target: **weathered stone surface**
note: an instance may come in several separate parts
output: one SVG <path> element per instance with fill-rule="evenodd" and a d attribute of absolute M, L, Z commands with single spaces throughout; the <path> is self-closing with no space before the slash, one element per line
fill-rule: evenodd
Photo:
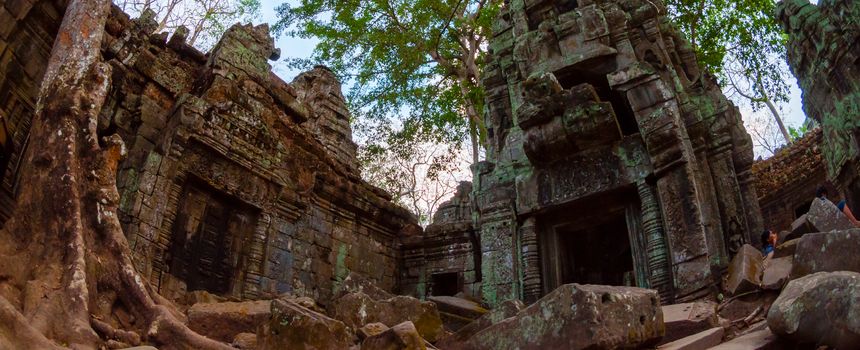
<path fill-rule="evenodd" d="M 442 322 L 435 304 L 431 302 L 423 301 L 407 296 L 397 296 L 383 300 L 375 300 L 362 292 L 347 294 L 336 300 L 327 308 L 330 316 L 343 322 L 349 327 L 356 330 L 369 323 L 380 322 L 390 327 L 406 321 L 411 321 L 423 338 L 431 342 L 438 340 L 443 334 Z"/>
<path fill-rule="evenodd" d="M 415 325 L 411 321 L 407 321 L 396 325 L 385 331 L 376 335 L 369 337 L 362 342 L 361 350 L 426 350 L 425 341 L 421 337 L 416 329 Z"/>
<path fill-rule="evenodd" d="M 369 337 L 377 335 L 386 331 L 391 328 L 382 323 L 375 322 L 373 323 L 369 323 L 365 325 L 358 329 L 356 333 L 360 340 L 363 340 Z"/>
<path fill-rule="evenodd" d="M 734 295 L 757 289 L 761 285 L 762 262 L 762 253 L 757 249 L 749 245 L 744 245 L 738 253 L 732 260 L 730 264 L 726 281 L 726 290 L 729 294 Z"/>
<path fill-rule="evenodd" d="M 342 322 L 330 318 L 324 315 L 307 309 L 289 300 L 273 300 L 271 306 L 271 318 L 260 327 L 257 336 L 259 347 L 263 349 L 331 350 L 348 349 L 352 344 L 352 336 Z"/>
<path fill-rule="evenodd" d="M 853 1 L 840 0 L 830 1 L 818 1 L 814 4 L 807 0 L 784 0 L 777 4 L 776 14 L 787 36 L 787 56 L 789 65 L 803 93 L 803 106 L 806 116 L 817 121 L 823 131 L 822 154 L 828 177 L 835 186 L 841 190 L 850 207 L 855 209 L 860 207 L 860 150 L 857 146 L 860 127 L 856 112 L 860 106 L 860 90 L 855 83 L 860 78 L 860 74 L 855 67 L 860 55 L 855 46 L 859 35 L 855 28 L 860 10 Z M 822 231 L 827 231 L 831 228 L 817 227 Z"/>
<path fill-rule="evenodd" d="M 797 244 L 799 243 L 799 239 L 791 239 L 793 240 L 788 240 L 778 245 L 775 249 L 772 258 L 776 259 L 777 258 L 785 257 L 794 255 L 796 250 Z"/>
<path fill-rule="evenodd" d="M 793 265 L 793 256 L 787 256 L 779 258 L 765 260 L 763 264 L 764 268 L 761 285 L 762 288 L 768 290 L 780 290 L 788 281 Z"/>
<path fill-rule="evenodd" d="M 257 335 L 253 333 L 238 333 L 234 338 L 231 344 L 234 348 L 249 350 L 257 349 Z"/>
<path fill-rule="evenodd" d="M 790 345 L 783 342 L 767 328 L 765 328 L 738 337 L 714 347 L 710 348 L 710 350 L 781 350 Z"/>
<path fill-rule="evenodd" d="M 482 307 L 477 303 L 473 301 L 457 297 L 441 296 L 434 296 L 427 299 L 436 304 L 437 308 L 440 312 L 445 312 L 469 318 L 476 319 L 482 316 L 488 312 L 488 310 Z"/>
<path fill-rule="evenodd" d="M 707 349 L 720 344 L 725 332 L 722 327 L 715 327 L 710 329 L 661 345 L 656 349 L 661 350 L 692 350 Z"/>
<path fill-rule="evenodd" d="M 860 251 L 860 229 L 852 229 L 850 230 L 808 234 L 803 236 L 799 241 L 794 256 L 790 279 L 795 279 L 815 272 L 848 271 L 860 272 L 860 259 L 857 258 Z"/>
<path fill-rule="evenodd" d="M 484 329 L 502 321 L 508 318 L 513 317 L 526 307 L 520 300 L 508 300 L 503 302 L 476 320 L 459 329 L 455 333 L 445 337 L 435 344 L 442 349 L 452 349 L 461 347 L 470 337 Z"/>
<path fill-rule="evenodd" d="M 446 329 L 453 331 L 457 331 L 487 313 L 487 310 L 482 307 L 476 302 L 462 298 L 446 296 L 434 296 L 427 299 L 436 304 Z"/>
<path fill-rule="evenodd" d="M 815 228 L 817 232 L 829 232 L 837 230 L 845 230 L 855 228 L 845 215 L 838 209 L 836 205 L 828 200 L 814 199 L 806 216 L 807 221 Z"/>
<path fill-rule="evenodd" d="M 230 343 L 238 333 L 255 333 L 258 326 L 270 319 L 272 301 L 263 300 L 261 301 L 206 303 L 194 304 L 188 311 L 188 326 L 193 330 L 208 337 Z"/>
<path fill-rule="evenodd" d="M 338 285 L 338 290 L 335 295 L 335 299 L 350 293 L 355 293 L 359 292 L 364 294 L 375 300 L 381 300 L 388 299 L 394 296 L 394 295 L 378 287 L 376 284 L 365 277 L 352 272 Z"/>
<path fill-rule="evenodd" d="M 662 312 L 659 306 L 659 297 L 655 291 L 638 288 L 569 284 L 562 286 L 522 311 L 514 317 L 506 319 L 476 334 L 467 341 L 466 348 L 477 349 L 543 349 L 630 348 L 643 347 L 656 344 L 664 334 L 665 329 Z"/>
<path fill-rule="evenodd" d="M 666 331 L 660 343 L 668 343 L 703 331 L 718 326 L 717 314 L 716 309 L 717 305 L 713 302 L 703 301 L 698 302 L 678 304 L 662 306 L 663 317 Z"/>
<path fill-rule="evenodd" d="M 819 272 L 790 281 L 771 307 L 767 317 L 768 326 L 774 333 L 798 343 L 813 345 L 827 345 L 837 349 L 851 349 L 860 347 L 860 273 L 844 271 L 837 272 Z"/>

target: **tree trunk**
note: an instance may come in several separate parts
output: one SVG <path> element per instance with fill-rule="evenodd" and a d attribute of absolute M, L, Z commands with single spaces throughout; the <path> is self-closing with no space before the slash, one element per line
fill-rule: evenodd
<path fill-rule="evenodd" d="M 52 50 L 39 95 L 21 175 L 22 186 L 13 215 L 0 232 L 0 348 L 56 348 L 66 346 L 77 349 L 96 349 L 111 341 L 115 344 L 137 345 L 143 339 L 167 349 L 230 348 L 225 344 L 216 342 L 192 332 L 178 320 L 171 305 L 152 290 L 134 269 L 128 244 L 119 224 L 117 208 L 119 197 L 115 182 L 117 165 L 126 150 L 117 134 L 99 139 L 97 132 L 97 118 L 109 90 L 109 66 L 101 62 L 101 43 L 110 4 L 109 0 L 71 0 L 68 4 Z M 121 331 L 115 317 L 118 312 L 132 315 Z"/>
<path fill-rule="evenodd" d="M 765 97 L 764 100 L 765 103 L 769 109 L 777 124 L 781 133 L 785 139 L 787 144 L 792 145 L 793 141 L 784 124 L 777 110 L 769 98 Z"/>

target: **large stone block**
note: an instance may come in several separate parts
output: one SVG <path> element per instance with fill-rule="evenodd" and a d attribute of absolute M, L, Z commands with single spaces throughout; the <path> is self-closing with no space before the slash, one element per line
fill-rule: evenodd
<path fill-rule="evenodd" d="M 716 309 L 717 305 L 712 302 L 705 301 L 698 302 L 668 305 L 662 307 L 664 322 L 666 329 L 666 333 L 661 342 L 666 343 L 704 331 L 718 325 L 717 314 Z"/>
<path fill-rule="evenodd" d="M 855 349 L 860 347 L 860 273 L 845 271 L 837 272 L 820 272 L 790 281 L 768 311 L 767 322 L 769 327 L 774 333 L 800 344 L 825 345 L 838 349 Z"/>
<path fill-rule="evenodd" d="M 353 343 L 353 338 L 343 323 L 316 312 L 307 309 L 289 300 L 273 300 L 271 306 L 271 318 L 267 320 L 259 330 L 257 335 L 259 347 L 263 349 L 328 350 L 340 350 L 349 348 Z"/>
<path fill-rule="evenodd" d="M 562 286 L 514 316 L 487 328 L 471 337 L 464 348 L 473 349 L 587 349 L 634 348 L 655 345 L 665 333 L 662 312 L 659 305 L 659 298 L 656 291 L 630 287 L 618 287 L 591 285 L 568 284 Z"/>
<path fill-rule="evenodd" d="M 806 216 L 807 220 L 816 228 L 817 232 L 828 232 L 836 230 L 843 230 L 855 228 L 855 227 L 848 219 L 838 208 L 838 207 L 828 200 L 814 199 Z"/>
<path fill-rule="evenodd" d="M 424 341 L 419 334 L 412 322 L 407 321 L 402 323 L 398 324 L 383 332 L 369 337 L 362 342 L 361 350 L 425 350 L 426 348 Z"/>
<path fill-rule="evenodd" d="M 269 320 L 271 313 L 271 301 L 267 300 L 260 301 L 209 303 L 199 303 L 192 306 L 188 311 L 188 325 L 190 329 L 208 337 L 225 342 L 232 342 L 235 336 L 241 333 L 255 333 L 258 326 Z"/>
<path fill-rule="evenodd" d="M 720 344 L 725 332 L 722 327 L 716 327 L 676 340 L 670 343 L 664 344 L 658 347 L 658 350 L 693 350 L 706 349 Z"/>
<path fill-rule="evenodd" d="M 476 320 L 461 328 L 451 335 L 440 340 L 436 345 L 442 349 L 452 349 L 461 347 L 463 343 L 475 334 L 497 323 L 514 316 L 526 307 L 521 300 L 509 300 L 503 302 Z"/>
<path fill-rule="evenodd" d="M 726 290 L 729 294 L 734 295 L 757 289 L 761 283 L 762 261 L 762 255 L 760 251 L 748 244 L 744 244 L 732 260 L 729 267 L 726 283 Z"/>
<path fill-rule="evenodd" d="M 434 303 L 420 300 L 406 296 L 397 296 L 383 300 L 376 300 L 361 292 L 347 294 L 336 300 L 328 307 L 328 313 L 334 318 L 344 322 L 349 327 L 355 330 L 369 323 L 380 322 L 390 327 L 411 320 L 423 338 L 431 342 L 437 341 L 443 334 L 442 320 Z"/>
<path fill-rule="evenodd" d="M 765 265 L 762 278 L 761 287 L 768 290 L 780 290 L 788 280 L 793 264 L 793 257 L 789 256 L 773 259 L 769 259 L 764 262 Z"/>
<path fill-rule="evenodd" d="M 849 271 L 860 272 L 860 259 L 857 258 L 860 251 L 860 228 L 841 231 L 807 234 L 800 239 L 795 252 L 791 275 L 792 280 L 816 272 Z"/>

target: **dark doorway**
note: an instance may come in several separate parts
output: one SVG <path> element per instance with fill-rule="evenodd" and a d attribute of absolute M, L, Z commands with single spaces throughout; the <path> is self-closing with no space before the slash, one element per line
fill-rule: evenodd
<path fill-rule="evenodd" d="M 241 279 L 241 272 L 244 267 L 244 250 L 248 248 L 245 241 L 249 238 L 257 219 L 257 212 L 237 200 L 222 194 L 199 181 L 189 181 L 184 191 L 175 221 L 168 260 L 169 273 L 185 282 L 189 291 L 204 290 L 219 294 L 228 294 L 236 281 Z"/>
<path fill-rule="evenodd" d="M 562 226 L 555 228 L 558 236 L 558 261 L 560 265 L 560 282 L 564 284 L 571 283 L 613 285 L 636 285 L 634 279 L 632 254 L 630 246 L 626 217 L 622 213 L 608 218 L 598 224 L 585 228 L 575 228 Z"/>
<path fill-rule="evenodd" d="M 794 209 L 794 219 L 796 219 L 805 214 L 808 213 L 809 210 L 811 206 L 812 201 L 809 201 L 802 204 Z"/>
<path fill-rule="evenodd" d="M 462 290 L 462 285 L 458 273 L 454 272 L 450 273 L 445 273 L 433 274 L 432 277 L 431 296 L 454 296 Z"/>

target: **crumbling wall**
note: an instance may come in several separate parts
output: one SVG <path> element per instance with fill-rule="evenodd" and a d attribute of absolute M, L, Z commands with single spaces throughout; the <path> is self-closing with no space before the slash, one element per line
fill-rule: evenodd
<path fill-rule="evenodd" d="M 860 118 L 856 118 L 860 110 L 860 71 L 856 68 L 860 62 L 860 25 L 857 20 L 860 16 L 860 8 L 853 0 L 823 0 L 814 5 L 805 0 L 786 0 L 778 4 L 777 15 L 789 37 L 787 51 L 788 63 L 798 82 L 802 92 L 803 106 L 806 116 L 819 122 L 823 132 L 822 155 L 828 178 L 844 194 L 851 208 L 860 205 Z"/>
<path fill-rule="evenodd" d="M 115 7 L 106 25 L 103 55 L 113 70 L 111 93 L 100 115 L 101 134 L 119 133 L 128 149 L 128 156 L 120 165 L 117 184 L 121 194 L 121 219 L 138 271 L 164 295 L 177 299 L 190 289 L 206 289 L 222 295 L 240 298 L 257 298 L 286 293 L 310 296 L 325 304 L 350 272 L 361 273 L 389 291 L 397 288 L 400 233 L 419 231 L 415 219 L 405 210 L 394 205 L 387 194 L 359 179 L 345 104 L 335 75 L 321 66 L 299 76 L 292 85 L 273 75 L 268 60 L 277 58 L 278 53 L 266 26 L 233 26 L 209 54 L 203 54 L 184 42 L 187 31 L 181 28 L 173 35 L 151 34 L 157 26 L 150 11 L 133 20 Z M 4 20 L 0 49 L 6 62 L 3 99 L 3 117 L 13 114 L 22 121 L 31 118 L 39 80 L 59 19 L 55 8 L 42 1 L 8 28 Z M 32 38 L 32 43 L 21 42 L 6 32 Z M 13 134 L 27 134 L 27 128 L 14 124 Z M 21 76 L 25 64 L 33 65 L 31 75 Z M 5 176 L 15 179 L 14 169 Z"/>
<path fill-rule="evenodd" d="M 763 220 L 766 227 L 777 231 L 790 230 L 793 221 L 808 211 L 818 186 L 825 185 L 835 195 L 836 191 L 828 182 L 821 152 L 822 136 L 822 129 L 814 129 L 798 140 L 779 151 L 773 157 L 755 162 L 753 169 Z"/>
<path fill-rule="evenodd" d="M 461 182 L 452 198 L 440 205 L 433 217 L 432 223 L 425 229 L 423 234 L 404 241 L 402 248 L 403 254 L 403 268 L 400 272 L 401 293 L 423 297 L 437 295 L 443 295 L 447 292 L 462 293 L 473 297 L 480 296 L 481 270 L 481 254 L 477 234 L 473 224 L 473 208 L 471 198 L 472 184 L 468 182 Z"/>

